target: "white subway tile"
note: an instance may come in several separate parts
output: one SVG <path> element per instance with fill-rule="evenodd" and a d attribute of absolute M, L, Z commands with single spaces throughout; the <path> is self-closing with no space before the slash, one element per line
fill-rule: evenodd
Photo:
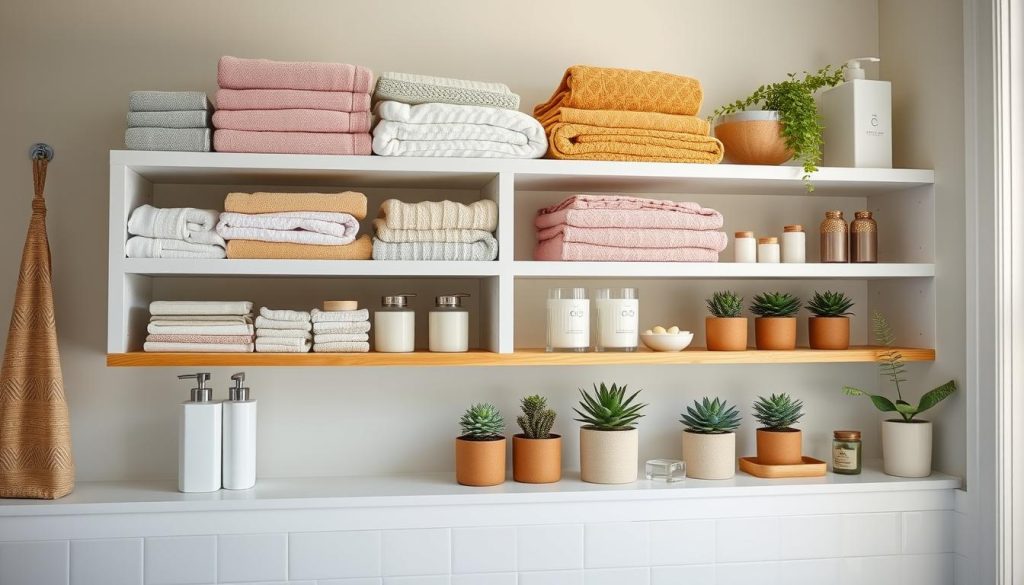
<path fill-rule="evenodd" d="M 753 562 L 751 563 L 735 563 L 717 564 L 716 569 L 716 585 L 780 585 L 786 582 L 779 578 L 777 562 Z M 827 585 L 823 583 L 819 585 Z"/>
<path fill-rule="evenodd" d="M 487 528 L 464 528 L 452 529 L 452 574 L 474 573 L 486 573 L 516 571 L 516 527 L 489 527 Z"/>
<path fill-rule="evenodd" d="M 255 581 L 284 580 L 288 577 L 287 572 L 288 536 L 284 534 L 252 534 L 250 535 L 222 535 L 218 537 L 218 580 L 224 583 Z"/>
<path fill-rule="evenodd" d="M 775 560 L 779 558 L 780 546 L 778 532 L 779 518 L 767 517 L 765 518 L 743 518 L 721 519 L 717 521 L 716 532 L 716 557 L 719 562 L 735 562 Z"/>
<path fill-rule="evenodd" d="M 665 565 L 677 565 L 711 563 L 715 562 L 715 540 L 716 522 L 712 520 L 685 520 L 681 521 L 656 521 L 650 523 L 651 564 L 656 566 Z"/>
<path fill-rule="evenodd" d="M 105 585 L 143 585 L 143 539 L 139 538 L 122 539 L 75 540 L 70 542 L 70 585 L 90 585 L 98 583 Z"/>
<path fill-rule="evenodd" d="M 614 523 L 589 524 L 585 525 L 584 564 L 585 568 L 598 568 L 645 567 L 649 565 L 651 548 L 649 522 L 616 522 Z"/>
<path fill-rule="evenodd" d="M 943 554 L 901 555 L 901 585 L 955 585 L 954 555 L 950 553 Z"/>
<path fill-rule="evenodd" d="M 451 585 L 517 585 L 517 574 L 513 572 L 505 573 L 485 573 L 452 575 L 451 577 Z"/>
<path fill-rule="evenodd" d="M 212 583 L 216 581 L 216 536 L 188 536 L 177 537 L 146 538 L 144 548 L 144 572 L 146 585 L 186 585 Z"/>
<path fill-rule="evenodd" d="M 0 543 L 0 584 L 7 585 L 67 585 L 69 568 L 69 545 L 67 541 L 43 541 L 41 542 L 14 542 Z"/>
<path fill-rule="evenodd" d="M 383 585 L 450 585 L 451 581 L 449 575 L 428 575 L 424 576 L 410 576 L 384 577 L 382 581 Z"/>
<path fill-rule="evenodd" d="M 382 585 L 382 578 L 378 577 L 369 577 L 365 578 L 337 579 L 325 580 L 321 580 L 314 582 L 310 581 L 308 585 Z M 288 585 L 296 585 L 300 583 L 304 585 L 308 582 L 302 582 L 290 581 Z"/>
<path fill-rule="evenodd" d="M 519 572 L 519 578 L 518 585 L 583 585 L 584 581 L 583 570 L 569 570 L 566 571 Z"/>
<path fill-rule="evenodd" d="M 288 552 L 289 579 L 324 579 L 380 576 L 381 563 L 381 536 L 379 531 L 346 531 L 334 532 L 294 533 L 289 535 Z"/>
<path fill-rule="evenodd" d="M 552 526 L 526 526 L 518 528 L 517 541 L 518 567 L 519 571 L 552 571 L 566 569 L 583 569 L 584 544 L 583 525 L 554 525 Z"/>
<path fill-rule="evenodd" d="M 840 516 L 840 532 L 842 536 L 841 556 L 860 557 L 899 554 L 901 549 L 901 538 L 900 515 L 896 513 L 868 513 L 866 514 L 845 514 Z"/>
<path fill-rule="evenodd" d="M 958 554 L 954 556 L 954 565 L 955 581 L 956 585 L 970 585 L 969 575 L 971 574 L 971 567 L 969 559 L 966 557 Z"/>
<path fill-rule="evenodd" d="M 818 515 L 816 516 L 795 516 L 779 517 L 779 523 L 780 559 L 788 560 L 803 559 L 831 558 L 840 556 L 840 517 L 835 515 Z"/>
<path fill-rule="evenodd" d="M 716 579 L 715 566 L 710 564 L 704 565 L 668 566 L 652 567 L 651 572 L 651 585 L 716 585 Z"/>
<path fill-rule="evenodd" d="M 450 533 L 448 529 L 417 529 L 415 530 L 389 530 L 382 533 L 381 548 L 382 574 L 386 576 L 425 575 L 423 576 L 449 574 L 451 561 Z"/>
<path fill-rule="evenodd" d="M 902 513 L 902 553 L 907 554 L 925 554 L 954 552 L 954 523 L 953 512 L 948 510 L 940 511 L 915 511 Z"/>
<path fill-rule="evenodd" d="M 887 556 L 845 558 L 840 560 L 840 585 L 901 585 L 901 558 L 895 554 Z"/>
<path fill-rule="evenodd" d="M 839 582 L 840 559 L 813 559 L 811 560 L 783 561 L 776 564 L 779 582 L 788 585 L 811 585 L 834 584 Z"/>
<path fill-rule="evenodd" d="M 650 572 L 649 568 L 643 567 L 634 567 L 632 568 L 622 568 L 588 569 L 584 571 L 584 585 L 650 585 Z"/>
<path fill-rule="evenodd" d="M 961 555 L 969 555 L 971 547 L 971 534 L 968 514 L 958 512 L 954 512 L 954 552 Z"/>

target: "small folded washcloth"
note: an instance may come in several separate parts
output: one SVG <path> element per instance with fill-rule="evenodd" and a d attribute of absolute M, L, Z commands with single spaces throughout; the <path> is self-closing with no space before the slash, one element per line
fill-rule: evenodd
<path fill-rule="evenodd" d="M 350 244 L 337 246 L 328 245 L 299 244 L 280 242 L 269 242 L 253 240 L 232 240 L 227 243 L 227 257 L 231 259 L 292 259 L 315 260 L 370 260 L 372 253 L 372 246 L 370 237 L 363 233 Z"/>
<path fill-rule="evenodd" d="M 274 329 L 262 328 L 256 330 L 256 336 L 264 338 L 294 338 L 310 340 L 313 338 L 312 334 L 308 331 L 296 329 Z"/>
<path fill-rule="evenodd" d="M 311 345 L 310 341 L 302 341 L 302 345 L 285 345 L 274 343 L 261 339 L 257 339 L 255 343 L 255 351 L 265 353 L 305 353 L 310 351 Z"/>
<path fill-rule="evenodd" d="M 347 311 L 324 311 L 314 308 L 311 312 L 311 319 L 314 324 L 326 322 L 357 322 L 369 320 L 369 311 L 366 309 L 362 309 Z"/>
<path fill-rule="evenodd" d="M 483 230 L 465 229 L 429 229 L 425 230 L 415 229 L 393 229 L 388 227 L 386 221 L 378 218 L 373 221 L 376 238 L 385 242 L 453 242 L 470 243 L 487 240 L 494 237 L 491 233 Z"/>
<path fill-rule="evenodd" d="M 130 234 L 155 238 L 165 238 L 176 239 L 199 244 L 210 244 L 224 247 L 226 243 L 222 237 L 213 231 L 217 224 L 219 216 L 217 211 L 192 208 L 156 208 L 147 204 L 133 210 L 128 220 L 127 229 Z"/>
<path fill-rule="evenodd" d="M 129 95 L 129 111 L 136 112 L 161 112 L 184 111 L 210 111 L 212 107 L 205 93 L 197 91 L 183 91 L 179 92 L 165 91 L 132 91 Z"/>
<path fill-rule="evenodd" d="M 177 239 L 163 238 L 150 238 L 142 236 L 135 236 L 126 240 L 125 253 L 128 258 L 180 258 L 203 259 L 222 259 L 226 256 L 225 248 L 219 245 L 194 243 Z"/>
<path fill-rule="evenodd" d="M 313 323 L 313 332 L 315 336 L 330 334 L 352 334 L 369 333 L 371 326 L 368 320 L 366 321 L 343 322 L 333 321 L 326 321 Z"/>
<path fill-rule="evenodd" d="M 310 331 L 312 327 L 311 323 L 307 321 L 293 321 L 269 319 L 262 316 L 258 316 L 255 321 L 256 328 L 261 329 L 278 329 L 289 330 Z"/>
<path fill-rule="evenodd" d="M 315 343 L 313 346 L 313 352 L 330 353 L 364 353 L 369 352 L 369 342 L 333 342 L 331 343 Z"/>
<path fill-rule="evenodd" d="M 387 72 L 379 74 L 373 94 L 375 100 L 388 100 L 409 104 L 440 103 L 483 106 L 515 110 L 519 108 L 520 96 L 512 92 L 508 86 L 502 83 L 484 82 L 404 73 Z"/>
<path fill-rule="evenodd" d="M 367 333 L 328 333 L 320 334 L 318 333 L 313 340 L 318 344 L 341 342 L 365 342 L 369 340 L 369 337 Z"/>
<path fill-rule="evenodd" d="M 346 245 L 354 241 L 359 228 L 358 220 L 349 214 L 311 211 L 298 211 L 264 214 L 244 214 L 229 212 L 221 213 L 216 232 L 229 241 L 236 239 L 323 245 Z"/>
<path fill-rule="evenodd" d="M 269 319 L 281 321 L 292 321 L 309 322 L 311 318 L 309 311 L 300 311 L 284 309 L 274 310 L 267 307 L 260 307 L 260 316 Z"/>
<path fill-rule="evenodd" d="M 363 193 L 347 191 L 339 193 L 270 193 L 266 192 L 246 193 L 232 192 L 226 196 L 224 206 L 225 212 L 259 214 L 315 210 L 323 212 L 346 213 L 360 220 L 365 219 L 367 212 L 367 199 Z"/>
<path fill-rule="evenodd" d="M 369 132 L 371 127 L 371 116 L 369 112 L 354 113 L 307 109 L 290 109 L 288 110 L 243 110 L 239 111 L 219 110 L 212 117 L 215 128 L 247 131 L 348 133 Z"/>
<path fill-rule="evenodd" d="M 254 303 L 247 301 L 152 301 L 149 306 L 150 315 L 159 316 L 214 316 L 218 315 L 245 316 L 251 313 Z"/>
<path fill-rule="evenodd" d="M 285 62 L 262 59 L 248 59 L 229 56 L 223 56 L 218 62 L 218 84 L 220 88 L 239 89 L 288 89 L 330 91 L 345 91 L 369 93 L 372 87 L 372 73 L 370 69 L 356 65 L 337 63 L 313 62 Z"/>
<path fill-rule="evenodd" d="M 293 337 L 289 338 L 283 337 L 266 337 L 257 333 L 256 340 L 257 344 L 263 343 L 273 345 L 293 347 L 306 347 L 308 352 L 308 348 L 310 341 L 304 338 L 297 338 Z"/>
<path fill-rule="evenodd" d="M 263 132 L 221 129 L 213 132 L 213 141 L 214 149 L 219 152 L 290 154 L 350 155 L 370 155 L 372 150 L 372 136 L 368 133 Z M 163 150 L 186 150 L 166 148 Z"/>
<path fill-rule="evenodd" d="M 380 205 L 379 217 L 383 218 L 387 227 L 394 229 L 414 229 L 418 230 L 439 229 L 473 229 L 492 232 L 496 229 L 498 220 L 498 208 L 494 201 L 487 199 L 479 200 L 469 204 L 458 203 L 450 200 L 409 203 L 394 199 L 387 199 Z"/>
<path fill-rule="evenodd" d="M 223 324 L 252 324 L 252 317 L 248 315 L 219 315 L 215 314 L 205 315 L 193 315 L 153 315 L 150 322 L 158 322 L 162 324 L 203 324 L 212 322 Z"/>
<path fill-rule="evenodd" d="M 187 343 L 224 344 L 246 344 L 252 342 L 252 337 L 247 335 L 212 335 L 160 334 L 151 334 L 146 337 L 145 342 Z"/>
<path fill-rule="evenodd" d="M 208 111 L 162 111 L 160 112 L 128 112 L 127 117 L 127 124 L 129 128 L 140 127 L 173 128 L 207 128 L 210 123 L 210 117 Z"/>
<path fill-rule="evenodd" d="M 254 347 L 253 343 L 235 344 L 185 343 L 151 342 L 145 342 L 143 348 L 145 352 L 184 352 L 207 353 L 249 353 L 253 352 Z"/>
<path fill-rule="evenodd" d="M 431 260 L 454 261 L 491 261 L 497 259 L 498 251 L 497 240 L 490 236 L 491 239 L 470 243 L 434 242 L 408 242 L 398 243 L 386 242 L 373 238 L 373 260 Z"/>
<path fill-rule="evenodd" d="M 147 326 L 147 333 L 152 334 L 183 335 L 246 335 L 250 336 L 254 335 L 254 329 L 252 325 L 242 324 L 229 324 L 219 325 L 215 324 L 193 325 L 163 325 L 151 322 Z"/>
<path fill-rule="evenodd" d="M 160 128 L 147 127 L 143 128 L 128 128 L 125 133 L 125 147 L 131 150 L 164 151 L 195 152 L 209 152 L 211 148 L 211 130 L 204 128 Z"/>
<path fill-rule="evenodd" d="M 219 89 L 216 94 L 217 110 L 271 110 L 302 109 L 325 110 L 343 112 L 366 112 L 370 110 L 371 99 L 369 93 L 358 93 L 343 91 L 322 91 L 275 89 L 251 89 L 245 90 Z"/>

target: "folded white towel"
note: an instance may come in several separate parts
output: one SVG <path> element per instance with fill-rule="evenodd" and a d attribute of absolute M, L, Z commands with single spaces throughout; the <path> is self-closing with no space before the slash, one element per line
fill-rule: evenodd
<path fill-rule="evenodd" d="M 367 333 L 337 333 L 323 334 L 317 333 L 314 338 L 314 342 L 318 344 L 340 342 L 365 342 L 369 340 L 369 337 Z"/>
<path fill-rule="evenodd" d="M 350 311 L 324 311 L 314 308 L 311 312 L 311 319 L 313 323 L 328 322 L 330 321 L 339 322 L 369 321 L 369 311 L 366 309 L 362 309 Z"/>
<path fill-rule="evenodd" d="M 171 316 L 212 316 L 219 315 L 246 316 L 250 314 L 254 303 L 247 301 L 152 301 L 149 306 L 150 315 Z"/>
<path fill-rule="evenodd" d="M 317 343 L 313 345 L 313 352 L 339 353 L 364 353 L 369 351 L 369 342 L 334 342 L 332 343 Z"/>
<path fill-rule="evenodd" d="M 147 204 L 137 208 L 131 213 L 127 227 L 129 234 L 154 238 L 175 239 L 200 244 L 218 245 L 223 248 L 226 244 L 223 238 L 213 231 L 217 224 L 219 215 L 217 211 L 192 208 L 156 208 Z"/>
<path fill-rule="evenodd" d="M 270 343 L 257 339 L 255 346 L 256 352 L 269 353 L 304 353 L 309 352 L 311 345 L 308 341 L 303 341 L 303 345 L 298 346 L 292 345 L 283 345 L 275 343 Z"/>
<path fill-rule="evenodd" d="M 256 318 L 255 327 L 262 329 L 276 329 L 289 330 L 310 331 L 312 327 L 310 322 L 306 321 L 285 321 L 269 319 L 261 315 Z"/>
<path fill-rule="evenodd" d="M 365 333 L 369 332 L 371 327 L 369 321 L 344 322 L 334 321 L 325 321 L 321 322 L 313 323 L 313 332 L 318 335 L 323 334 L 360 333 Z"/>
<path fill-rule="evenodd" d="M 185 352 L 208 353 L 248 353 L 253 352 L 254 344 L 226 344 L 192 343 L 156 342 L 145 342 L 143 348 L 147 352 Z"/>
<path fill-rule="evenodd" d="M 203 324 L 207 322 L 218 322 L 223 324 L 236 323 L 252 323 L 252 316 L 244 315 L 155 315 L 151 317 L 151 322 L 159 321 L 164 322 L 192 323 Z"/>
<path fill-rule="evenodd" d="M 496 229 L 498 220 L 498 205 L 490 199 L 479 200 L 469 204 L 464 204 L 448 200 L 411 203 L 404 202 L 397 199 L 388 199 L 381 204 L 379 214 L 385 221 L 386 226 L 393 229 L 414 229 L 418 230 L 439 229 L 471 229 L 492 232 Z"/>
<path fill-rule="evenodd" d="M 354 241 L 359 229 L 359 223 L 351 214 L 343 213 L 305 211 L 262 214 L 247 214 L 228 212 L 222 213 L 216 229 L 221 236 L 228 240 L 234 239 L 321 245 L 346 245 Z"/>
<path fill-rule="evenodd" d="M 152 238 L 141 236 L 133 236 L 126 241 L 125 251 L 127 258 L 178 258 L 201 259 L 222 259 L 226 257 L 225 248 L 218 245 L 195 243 L 176 239 L 162 238 Z"/>
<path fill-rule="evenodd" d="M 187 321 L 179 320 L 169 320 L 161 316 L 151 317 L 149 324 L 166 327 L 204 327 L 246 325 L 251 326 L 251 322 L 224 320 L 211 321 L 203 320 L 191 320 Z"/>
<path fill-rule="evenodd" d="M 270 329 L 262 328 L 256 330 L 256 336 L 264 338 L 292 338 L 312 340 L 313 336 L 310 332 L 296 329 Z"/>
<path fill-rule="evenodd" d="M 258 344 L 262 343 L 266 345 L 276 345 L 294 347 L 308 347 L 310 343 L 310 340 L 299 338 L 277 337 L 271 337 L 261 336 L 257 331 L 256 343 Z"/>
<path fill-rule="evenodd" d="M 309 322 L 311 318 L 310 312 L 304 311 L 299 311 L 283 309 L 279 310 L 274 310 L 267 307 L 260 307 L 260 315 L 268 319 L 283 321 L 302 321 Z"/>
<path fill-rule="evenodd" d="M 175 325 L 163 325 L 156 323 L 149 323 L 147 326 L 147 332 L 151 334 L 194 335 L 254 335 L 254 330 L 252 325 L 242 324 L 218 325 L 195 325 L 191 326 Z"/>

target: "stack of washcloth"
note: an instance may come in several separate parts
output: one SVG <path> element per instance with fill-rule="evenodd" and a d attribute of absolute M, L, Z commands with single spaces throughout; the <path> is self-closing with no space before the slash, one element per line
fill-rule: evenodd
<path fill-rule="evenodd" d="M 150 304 L 151 319 L 147 328 L 148 333 L 143 350 L 149 352 L 247 353 L 253 351 L 253 328 L 251 315 L 252 303 L 245 301 L 155 301 Z"/>
<path fill-rule="evenodd" d="M 710 136 L 710 123 L 696 116 L 702 103 L 702 89 L 699 80 L 667 73 L 580 66 L 573 66 L 566 71 L 558 88 L 548 101 L 534 107 L 534 115 L 543 125 L 548 137 L 548 158 L 658 162 L 716 163 L 722 160 L 724 152 L 721 142 Z"/>
<path fill-rule="evenodd" d="M 474 157 L 540 158 L 548 148 L 543 129 L 537 121 L 518 111 L 519 97 L 503 84 L 398 73 L 384 73 L 378 79 L 374 92 L 375 112 L 379 120 L 373 132 L 373 153 L 386 156 Z"/>
<path fill-rule="evenodd" d="M 227 242 L 227 258 L 365 260 L 371 257 L 371 240 L 366 234 L 358 236 L 359 220 L 366 218 L 366 197 L 362 193 L 348 192 L 327 194 L 315 193 L 229 193 L 225 200 L 225 212 L 220 215 L 217 231 Z"/>
<path fill-rule="evenodd" d="M 368 333 L 370 330 L 369 311 L 365 309 L 334 311 L 324 311 L 314 308 L 311 312 L 313 336 L 313 351 L 324 353 L 337 353 L 360 352 L 364 353 L 369 351 Z"/>
<path fill-rule="evenodd" d="M 719 253 L 727 246 L 727 235 L 721 231 L 724 217 L 717 211 L 702 207 L 697 203 L 650 199 L 620 195 L 573 195 L 556 205 L 539 210 L 535 222 L 538 240 L 535 260 L 613 261 L 717 262 Z"/>
<path fill-rule="evenodd" d="M 480 200 L 467 205 L 451 201 L 408 203 L 393 199 L 382 202 L 378 218 L 374 220 L 375 235 L 372 250 L 374 260 L 465 260 L 488 261 L 496 259 L 498 252 L 497 241 L 493 234 L 497 226 L 498 212 L 496 202 L 489 200 Z"/>
<path fill-rule="evenodd" d="M 215 150 L 222 152 L 367 155 L 371 153 L 371 116 L 369 111 L 372 72 L 365 67 L 340 63 L 280 62 L 258 59 L 243 59 L 227 56 L 220 58 L 218 70 L 217 112 L 213 116 Z"/>
<path fill-rule="evenodd" d="M 225 257 L 225 240 L 214 231 L 219 215 L 218 211 L 189 208 L 174 208 L 158 209 L 147 204 L 134 209 L 128 220 L 127 231 L 131 235 L 126 244 L 126 255 L 130 258 L 204 258 L 219 259 Z"/>
<path fill-rule="evenodd" d="M 312 328 L 310 313 L 305 311 L 284 310 L 273 310 L 266 307 L 262 307 L 255 323 L 256 329 L 255 352 L 280 353 L 304 353 L 310 351 L 312 336 L 310 332 Z"/>
<path fill-rule="evenodd" d="M 130 95 L 125 144 L 128 149 L 139 150 L 207 152 L 211 149 L 210 113 L 211 106 L 205 93 L 196 91 L 176 92 L 152 91 L 133 91 Z"/>

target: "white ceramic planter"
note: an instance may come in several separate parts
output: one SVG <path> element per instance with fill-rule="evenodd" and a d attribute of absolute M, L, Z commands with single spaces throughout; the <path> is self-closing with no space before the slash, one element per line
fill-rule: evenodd
<path fill-rule="evenodd" d="M 639 442 L 637 429 L 614 431 L 605 431 L 581 427 L 580 432 L 580 453 L 581 479 L 586 482 L 602 484 L 622 484 L 636 481 L 638 474 Z"/>
<path fill-rule="evenodd" d="M 713 480 L 728 479 L 734 477 L 736 464 L 736 433 L 726 433 L 710 434 L 696 433 L 683 430 L 682 435 L 682 457 L 686 464 L 686 476 L 691 478 Z"/>
<path fill-rule="evenodd" d="M 884 472 L 889 475 L 901 477 L 928 477 L 931 473 L 932 445 L 932 422 L 926 421 L 908 423 L 901 420 L 887 420 L 882 423 L 882 443 Z"/>

